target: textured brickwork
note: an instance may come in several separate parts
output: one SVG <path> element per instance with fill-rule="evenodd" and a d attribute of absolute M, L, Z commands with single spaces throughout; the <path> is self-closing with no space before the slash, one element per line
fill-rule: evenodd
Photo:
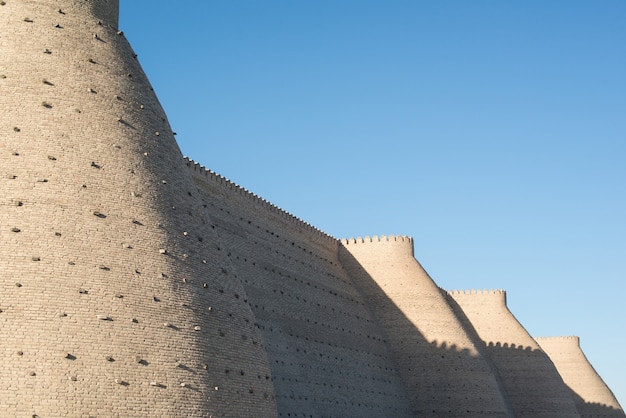
<path fill-rule="evenodd" d="M 118 0 L 0 0 L 0 329 L 0 417 L 318 417 L 503 416 L 568 417 L 585 416 L 624 416 L 578 348 L 540 339 L 557 367 L 507 310 L 503 292 L 442 292 L 414 258 L 412 240 L 404 236 L 338 241 L 181 155 L 162 109 L 133 52 L 117 26 Z"/>
<path fill-rule="evenodd" d="M 116 29 L 117 2 L 107 1 L 6 0 L 0 8 L 0 227 L 0 344 L 0 415 L 25 417 L 118 416 L 274 416 L 275 402 L 266 353 L 242 288 L 201 203 L 159 103 L 122 33 Z"/>
<path fill-rule="evenodd" d="M 279 416 L 318 417 L 378 417 L 382 416 L 405 417 L 412 415 L 397 368 L 390 355 L 385 338 L 371 314 L 370 307 L 340 264 L 338 257 L 338 241 L 237 187 L 213 173 L 189 161 L 189 166 L 211 212 L 218 233 L 228 248 L 228 253 L 244 286 L 267 348 L 276 392 Z"/>
<path fill-rule="evenodd" d="M 625 415 L 619 404 L 611 391 L 597 373 L 585 356 L 580 347 L 579 337 L 557 337 L 535 338 L 541 348 L 552 360 L 565 383 L 571 391 L 573 399 L 582 418 L 593 417 L 624 417 Z"/>

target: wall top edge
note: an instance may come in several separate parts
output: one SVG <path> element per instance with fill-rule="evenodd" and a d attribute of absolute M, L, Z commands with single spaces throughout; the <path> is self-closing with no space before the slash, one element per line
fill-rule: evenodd
<path fill-rule="evenodd" d="M 341 243 L 345 245 L 361 244 L 365 244 L 383 242 L 387 242 L 408 243 L 413 244 L 413 238 L 408 236 L 398 235 L 379 235 L 373 235 L 371 236 L 359 237 L 355 238 L 341 239 Z"/>
<path fill-rule="evenodd" d="M 501 289 L 471 289 L 469 290 L 453 290 L 447 291 L 447 294 L 452 296 L 461 295 L 506 295 L 506 291 Z"/>
<path fill-rule="evenodd" d="M 299 224 L 308 229 L 313 231 L 323 238 L 338 242 L 338 239 L 314 226 L 275 205 L 269 201 L 261 197 L 214 171 L 185 156 L 184 159 L 188 167 L 208 178 L 210 178 L 219 183 L 223 183 L 237 191 L 257 204 L 265 206 L 278 213 L 283 215 L 294 222 Z"/>
<path fill-rule="evenodd" d="M 541 337 L 535 337 L 533 338 L 537 341 L 564 340 L 568 340 L 579 341 L 580 338 L 577 336 L 543 336 Z"/>

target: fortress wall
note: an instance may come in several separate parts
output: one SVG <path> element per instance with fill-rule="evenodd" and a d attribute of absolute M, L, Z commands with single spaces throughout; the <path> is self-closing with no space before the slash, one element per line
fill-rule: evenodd
<path fill-rule="evenodd" d="M 490 365 L 482 356 L 480 350 L 454 314 L 443 293 L 435 284 L 413 256 L 413 241 L 407 237 L 383 237 L 343 240 L 340 249 L 340 259 L 365 296 L 376 319 L 385 333 L 403 379 L 415 416 L 510 416 L 509 409 L 500 391 L 497 380 Z"/>
<path fill-rule="evenodd" d="M 0 267 L 0 354 L 5 360 L 0 371 L 0 411 L 7 416 L 279 416 L 368 417 L 391 416 L 553 416 L 576 416 L 574 405 L 551 363 L 506 308 L 505 292 L 441 292 L 414 258 L 412 240 L 405 237 L 376 237 L 341 242 L 181 155 L 163 111 L 134 54 L 117 26 L 118 0 L 3 0 L 0 5 Z M 606 409 L 592 409 L 597 416 Z"/>
<path fill-rule="evenodd" d="M 452 303 L 456 303 L 486 345 L 486 352 L 498 371 L 499 377 L 515 415 L 521 417 L 569 417 L 578 416 L 573 400 L 552 362 L 508 309 L 506 302 L 506 292 L 502 290 L 470 291 L 448 291 Z"/>
<path fill-rule="evenodd" d="M 624 417 L 625 415 L 616 398 L 589 362 L 581 349 L 578 337 L 571 336 L 567 337 L 555 337 L 535 338 L 541 348 L 551 359 L 565 383 L 569 387 L 581 417 L 603 416 L 608 417 Z"/>
<path fill-rule="evenodd" d="M 215 229 L 225 243 L 229 255 L 244 286 L 269 356 L 276 393 L 279 416 L 370 417 L 389 416 L 400 417 L 412 415 L 396 366 L 391 360 L 384 337 L 371 315 L 369 304 L 365 302 L 338 260 L 338 241 L 189 160 L 189 168 L 203 195 L 203 201 L 212 212 Z"/>
<path fill-rule="evenodd" d="M 5 1 L 0 6 L 0 243 L 0 350 L 4 360 L 0 373 L 0 410 L 3 416 L 276 416 L 272 383 L 258 377 L 272 374 L 251 309 L 243 301 L 245 292 L 225 254 L 191 180 L 160 105 L 123 35 L 116 30 L 117 1 Z M 224 373 L 229 366 L 245 373 Z"/>

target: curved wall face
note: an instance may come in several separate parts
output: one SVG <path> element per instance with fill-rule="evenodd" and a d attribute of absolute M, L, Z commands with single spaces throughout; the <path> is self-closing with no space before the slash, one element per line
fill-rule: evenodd
<path fill-rule="evenodd" d="M 110 26 L 115 28 L 118 24 L 119 14 L 119 0 L 71 0 L 67 1 L 57 2 L 52 5 L 57 7 L 60 14 L 81 15 L 87 16 L 98 19 L 104 25 Z M 37 3 L 47 5 L 53 2 L 49 0 L 26 0 L 25 2 Z"/>
<path fill-rule="evenodd" d="M 568 390 L 552 362 L 508 309 L 506 305 L 506 295 L 505 291 L 452 291 L 449 295 L 462 311 L 486 345 L 486 352 L 498 371 L 501 383 L 516 417 L 576 417 L 578 414 Z"/>
<path fill-rule="evenodd" d="M 551 359 L 565 383 L 570 389 L 577 408 L 582 417 L 624 417 L 625 415 L 616 398 L 589 362 L 581 349 L 578 337 L 546 337 L 548 338 L 535 338 L 541 348 Z"/>
<path fill-rule="evenodd" d="M 212 221 L 244 286 L 268 352 L 276 394 L 279 417 L 410 417 L 412 413 L 395 364 L 387 348 L 387 342 L 370 312 L 371 306 L 362 297 L 340 264 L 338 258 L 338 241 L 235 186 L 224 179 L 190 162 L 190 167 L 207 207 L 214 213 Z"/>
<path fill-rule="evenodd" d="M 124 37 L 116 29 L 117 1 L 29 1 L 6 0 L 0 7 L 0 225 L 0 356 L 0 411 L 7 416 L 272 416 L 276 414 L 268 361 L 243 290 L 201 204 L 160 105 Z"/>
<path fill-rule="evenodd" d="M 387 336 L 390 348 L 398 364 L 415 416 L 508 416 L 509 412 L 492 369 L 447 303 L 445 296 L 415 259 L 413 255 L 413 242 L 409 237 L 371 238 L 343 241 L 340 250 L 340 259 L 367 299 L 374 315 Z"/>

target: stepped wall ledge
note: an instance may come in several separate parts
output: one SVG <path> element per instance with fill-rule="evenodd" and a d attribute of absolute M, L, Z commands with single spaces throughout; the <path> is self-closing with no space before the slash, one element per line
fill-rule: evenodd
<path fill-rule="evenodd" d="M 290 221 L 319 236 L 330 241 L 338 242 L 338 239 L 308 223 L 259 196 L 219 174 L 205 167 L 191 159 L 185 156 L 184 158 L 187 165 L 193 173 L 202 176 L 208 180 L 220 185 L 225 186 L 234 192 L 238 193 L 242 196 L 247 198 L 254 203 L 273 213 L 277 214 L 287 220 Z"/>

